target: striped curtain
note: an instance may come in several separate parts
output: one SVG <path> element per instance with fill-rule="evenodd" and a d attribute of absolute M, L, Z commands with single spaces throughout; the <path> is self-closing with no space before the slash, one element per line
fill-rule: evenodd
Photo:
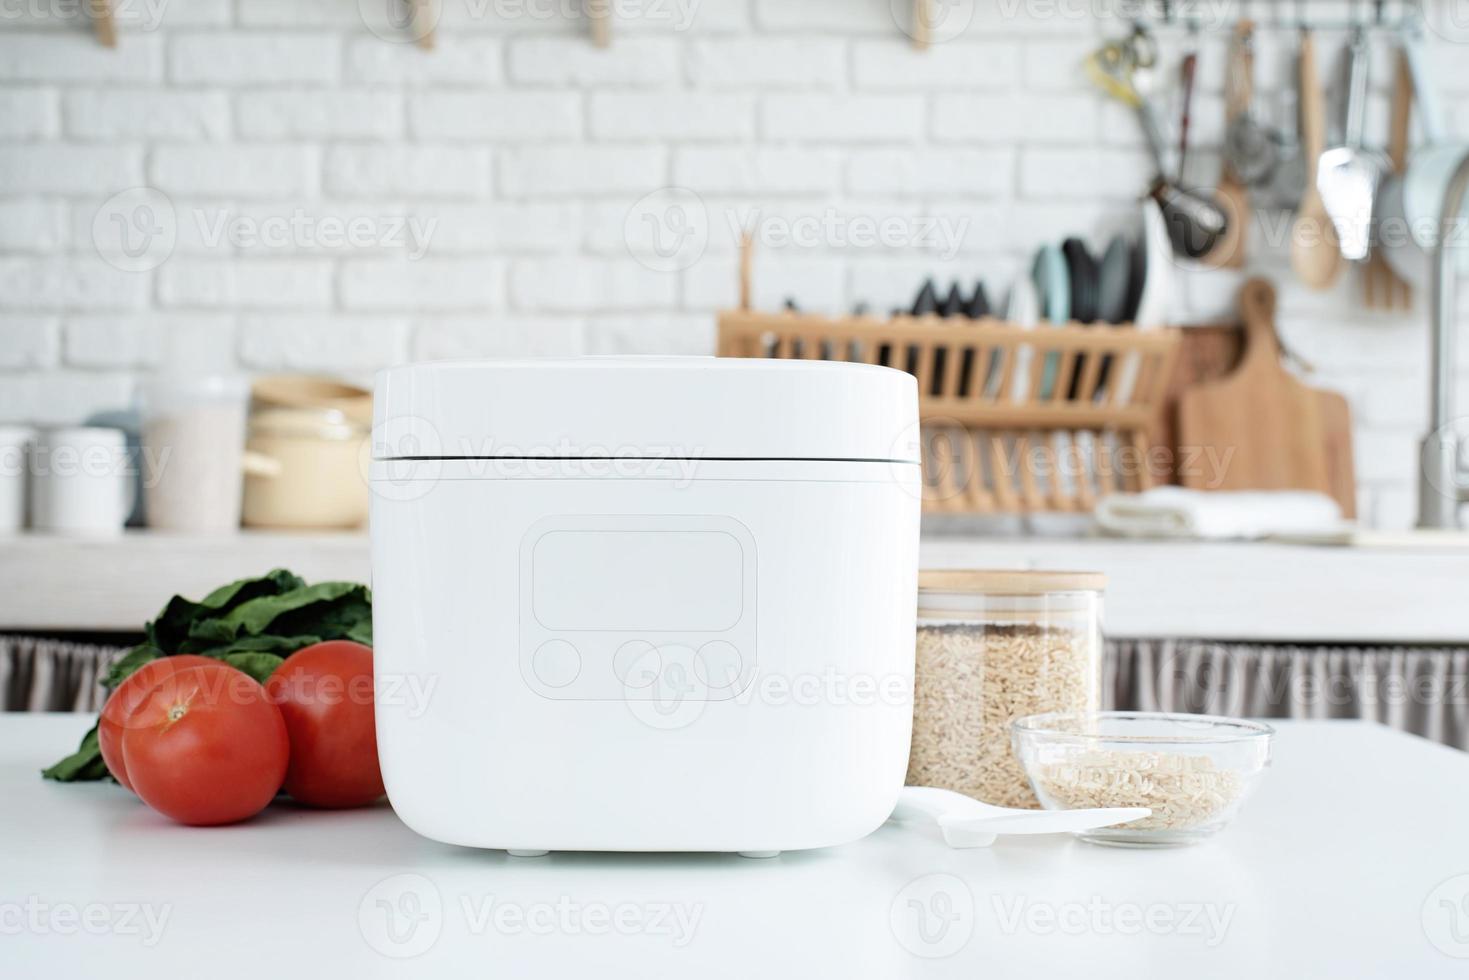
<path fill-rule="evenodd" d="M 1325 647 L 1167 639 L 1109 641 L 1103 697 L 1118 709 L 1174 711 L 1248 717 L 1294 719 L 1368 719 L 1461 749 L 1469 749 L 1469 647 Z"/>
<path fill-rule="evenodd" d="M 108 664 L 127 648 L 123 647 L 13 635 L 0 635 L 0 696 L 5 711 L 76 711 L 89 712 L 99 710 L 106 694 L 99 681 Z"/>
<path fill-rule="evenodd" d="M 1308 719 L 1369 719 L 1461 749 L 1469 749 L 1469 647 L 1332 647 L 1217 642 L 1189 639 L 1141 640 L 1108 640 L 1104 684 L 1104 706 L 1118 709 L 1174 711 L 1248 717 Z M 105 693 L 98 682 L 108 663 L 127 648 L 63 640 L 0 635 L 0 696 L 6 711 L 99 711 Z"/>

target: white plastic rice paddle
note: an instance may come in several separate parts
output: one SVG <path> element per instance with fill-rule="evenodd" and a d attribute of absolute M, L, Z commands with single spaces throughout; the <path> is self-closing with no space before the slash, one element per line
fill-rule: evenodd
<path fill-rule="evenodd" d="M 924 816 L 935 818 L 948 845 L 955 848 L 988 847 L 1001 835 L 1033 835 L 1084 831 L 1131 822 L 1151 815 L 1151 809 L 1144 807 L 1124 807 L 1063 810 L 1033 810 L 992 806 L 951 790 L 927 787 L 903 787 L 893 817 L 902 821 Z"/>

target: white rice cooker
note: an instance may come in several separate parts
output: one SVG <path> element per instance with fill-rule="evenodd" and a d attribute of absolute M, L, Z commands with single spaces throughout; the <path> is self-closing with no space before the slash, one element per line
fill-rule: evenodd
<path fill-rule="evenodd" d="M 530 854 L 552 850 L 777 852 L 841 844 L 871 833 L 891 813 L 904 779 L 910 739 L 920 489 L 916 384 L 908 374 L 875 366 L 803 361 L 659 357 L 422 363 L 391 368 L 377 375 L 370 477 L 378 747 L 389 799 L 405 824 L 436 841 Z"/>

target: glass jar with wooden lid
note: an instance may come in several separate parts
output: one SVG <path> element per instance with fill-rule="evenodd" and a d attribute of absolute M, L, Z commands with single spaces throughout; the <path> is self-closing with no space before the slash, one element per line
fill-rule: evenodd
<path fill-rule="evenodd" d="M 1087 712 L 1100 709 L 1104 574 L 1092 572 L 993 570 L 939 570 L 919 572 L 913 739 L 907 783 L 951 789 L 995 805 L 1036 808 L 1040 806 L 1011 745 L 1010 722 L 1020 716 L 1056 711 Z"/>

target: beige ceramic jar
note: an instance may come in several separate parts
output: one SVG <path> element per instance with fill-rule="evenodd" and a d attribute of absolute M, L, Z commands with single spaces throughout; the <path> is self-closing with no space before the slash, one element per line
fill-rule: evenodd
<path fill-rule="evenodd" d="M 367 518 L 369 497 L 359 458 L 370 427 L 371 395 L 366 390 L 326 379 L 277 377 L 261 379 L 252 388 L 253 403 L 248 427 L 243 522 L 252 527 L 337 529 L 363 526 Z"/>

